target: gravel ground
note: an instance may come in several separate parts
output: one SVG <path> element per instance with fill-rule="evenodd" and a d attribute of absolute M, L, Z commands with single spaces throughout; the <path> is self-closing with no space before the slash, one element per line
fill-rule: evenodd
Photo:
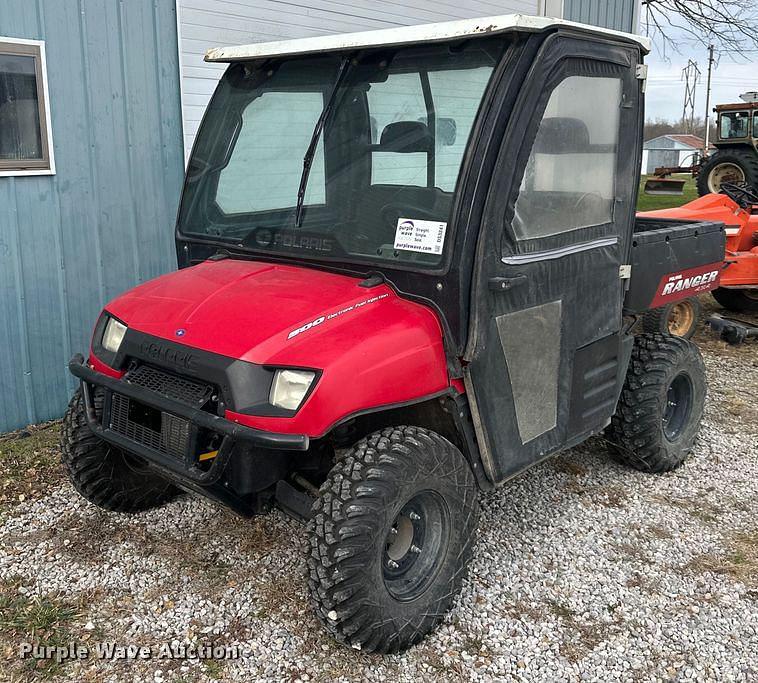
<path fill-rule="evenodd" d="M 731 348 L 700 332 L 709 377 L 710 399 L 695 454 L 682 470 L 662 476 L 644 475 L 611 462 L 600 438 L 534 468 L 500 490 L 484 496 L 479 542 L 469 577 L 453 612 L 432 636 L 406 654 L 384 657 L 367 655 L 336 645 L 309 612 L 300 553 L 301 526 L 277 512 L 248 523 L 202 500 L 186 496 L 162 508 L 132 517 L 103 513 L 83 501 L 45 459 L 58 457 L 48 440 L 56 425 L 29 430 L 26 440 L 14 434 L 0 441 L 0 456 L 6 464 L 24 441 L 35 443 L 22 479 L 2 470 L 4 497 L 0 497 L 0 655 L 5 661 L 0 678 L 23 681 L 38 678 L 84 681 L 329 680 L 415 681 L 419 679 L 553 681 L 758 680 L 758 343 Z M 240 645 L 241 657 L 224 661 L 97 659 L 61 663 L 21 661 L 17 653 L 22 641 L 48 644 L 114 642 L 159 647 L 168 641 Z M 27 480 L 44 472 L 44 486 L 30 487 Z"/>

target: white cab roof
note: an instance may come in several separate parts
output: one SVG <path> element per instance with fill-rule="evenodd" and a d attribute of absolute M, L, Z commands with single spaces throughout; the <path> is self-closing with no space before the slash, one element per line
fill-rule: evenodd
<path fill-rule="evenodd" d="M 554 27 L 564 26 L 578 28 L 596 35 L 619 37 L 638 43 L 646 53 L 650 51 L 650 40 L 644 37 L 603 28 L 547 17 L 512 14 L 505 15 L 359 32 L 312 37 L 237 46 L 213 48 L 206 52 L 205 62 L 228 62 L 278 56 L 310 54 L 375 47 L 438 42 L 459 38 L 496 34 L 514 31 L 538 32 Z"/>

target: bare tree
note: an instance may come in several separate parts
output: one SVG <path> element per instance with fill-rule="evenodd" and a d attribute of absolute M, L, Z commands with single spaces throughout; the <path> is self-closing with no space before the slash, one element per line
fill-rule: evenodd
<path fill-rule="evenodd" d="M 645 122 L 644 129 L 644 140 L 647 141 L 663 135 L 674 134 L 680 134 L 688 132 L 689 121 L 672 121 L 659 117 L 655 119 L 649 119 Z M 701 117 L 695 117 L 693 124 L 693 128 L 691 133 L 696 136 L 704 139 L 705 135 L 705 120 Z M 711 120 L 711 139 L 714 139 L 716 130 L 715 124 Z"/>
<path fill-rule="evenodd" d="M 676 50 L 679 37 L 683 35 L 693 42 L 706 46 L 713 43 L 719 53 L 743 54 L 758 51 L 758 9 L 755 0 L 642 0 L 641 21 L 651 39 L 660 36 L 666 44 Z M 672 34 L 678 34 L 676 41 Z"/>

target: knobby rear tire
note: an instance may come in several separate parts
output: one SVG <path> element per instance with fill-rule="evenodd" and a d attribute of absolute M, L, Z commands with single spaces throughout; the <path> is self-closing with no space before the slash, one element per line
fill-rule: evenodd
<path fill-rule="evenodd" d="M 642 334 L 635 338 L 634 346 L 622 393 L 607 433 L 615 457 L 624 463 L 641 471 L 653 473 L 667 472 L 680 466 L 691 452 L 700 427 L 706 394 L 705 368 L 699 350 L 695 344 L 683 338 L 659 334 Z M 678 416 L 682 424 L 675 435 L 667 435 L 667 425 L 664 421 L 670 401 L 669 389 L 675 380 L 691 388 L 690 401 L 687 414 Z"/>

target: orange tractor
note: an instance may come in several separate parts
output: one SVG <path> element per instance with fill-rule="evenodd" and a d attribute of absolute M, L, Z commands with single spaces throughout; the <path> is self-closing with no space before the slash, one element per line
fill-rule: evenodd
<path fill-rule="evenodd" d="M 708 194 L 677 208 L 639 213 L 640 217 L 722 222 L 725 226 L 726 244 L 724 267 L 720 275 L 719 287 L 712 291 L 712 295 L 719 304 L 730 311 L 758 313 L 758 193 L 747 187 L 730 183 L 722 183 L 719 194 Z M 700 311 L 700 305 L 696 297 L 692 297 L 648 312 L 643 319 L 643 328 L 647 331 L 666 332 L 689 339 L 695 332 Z M 749 337 L 758 336 L 758 327 L 747 321 L 714 315 L 707 321 L 727 342 L 738 343 Z M 686 281 L 671 286 L 689 286 Z"/>

